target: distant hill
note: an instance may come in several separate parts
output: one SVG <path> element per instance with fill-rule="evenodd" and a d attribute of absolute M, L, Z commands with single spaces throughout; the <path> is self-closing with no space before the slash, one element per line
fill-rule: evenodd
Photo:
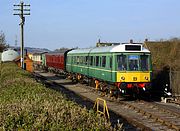
<path fill-rule="evenodd" d="M 52 51 L 45 48 L 37 48 L 29 47 L 25 47 L 25 51 L 26 49 L 28 53 L 34 53 L 45 52 L 49 52 Z M 9 48 L 13 48 L 16 49 L 19 53 L 20 51 L 20 47 L 16 47 L 12 46 Z"/>

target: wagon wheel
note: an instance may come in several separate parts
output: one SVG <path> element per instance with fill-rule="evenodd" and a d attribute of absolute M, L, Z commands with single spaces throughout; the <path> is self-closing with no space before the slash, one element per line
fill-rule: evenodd
<path fill-rule="evenodd" d="M 95 80 L 94 79 L 90 79 L 89 85 L 92 87 L 95 87 Z"/>
<path fill-rule="evenodd" d="M 104 96 L 108 94 L 108 88 L 107 84 L 103 82 L 103 83 L 100 84 L 100 89 L 102 92 L 103 97 Z"/>
<path fill-rule="evenodd" d="M 79 78 L 79 83 L 83 84 L 84 82 L 84 77 L 82 75 L 80 79 Z"/>
<path fill-rule="evenodd" d="M 115 91 L 113 87 L 110 87 L 109 93 L 110 97 L 113 97 L 114 95 L 114 91 Z"/>
<path fill-rule="evenodd" d="M 78 81 L 77 77 L 74 75 L 72 77 L 72 81 L 73 83 L 77 83 Z"/>

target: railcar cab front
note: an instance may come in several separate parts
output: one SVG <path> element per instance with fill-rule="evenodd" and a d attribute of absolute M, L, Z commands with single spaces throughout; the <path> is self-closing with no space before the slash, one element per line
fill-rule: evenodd
<path fill-rule="evenodd" d="M 125 44 L 121 47 L 124 48 L 124 51 L 121 51 L 121 53 L 116 52 L 115 56 L 116 64 L 115 63 L 116 69 L 115 67 L 117 74 L 116 81 L 117 81 L 116 85 L 118 85 L 119 90 L 121 94 L 131 94 L 149 91 L 149 90 L 151 87 L 151 76 L 152 72 L 151 57 L 150 51 L 142 47 L 142 44 Z"/>

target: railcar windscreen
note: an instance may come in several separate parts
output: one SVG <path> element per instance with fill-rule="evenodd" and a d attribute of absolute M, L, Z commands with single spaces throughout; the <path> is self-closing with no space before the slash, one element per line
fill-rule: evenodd
<path fill-rule="evenodd" d="M 117 70 L 121 71 L 125 70 L 132 71 L 146 71 L 150 70 L 150 67 L 149 62 L 150 56 L 148 55 L 142 55 L 134 54 L 131 54 L 127 55 L 117 55 Z"/>
<path fill-rule="evenodd" d="M 140 69 L 139 68 L 139 55 L 130 55 L 128 56 L 129 70 L 131 71 Z"/>

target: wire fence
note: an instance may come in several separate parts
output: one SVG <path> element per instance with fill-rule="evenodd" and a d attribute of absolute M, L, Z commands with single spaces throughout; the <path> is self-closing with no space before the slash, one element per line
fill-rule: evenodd
<path fill-rule="evenodd" d="M 172 91 L 172 95 L 178 97 L 180 97 L 180 71 L 171 71 L 170 69 L 169 75 L 170 83 L 170 87 Z"/>

